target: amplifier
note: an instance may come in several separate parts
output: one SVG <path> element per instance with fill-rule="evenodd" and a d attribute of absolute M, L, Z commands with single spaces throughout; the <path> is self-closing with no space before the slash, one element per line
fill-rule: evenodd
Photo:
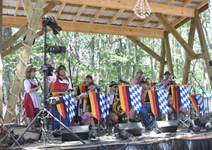
<path fill-rule="evenodd" d="M 67 128 L 69 128 L 69 129 L 83 140 L 84 140 L 88 139 L 89 127 L 90 126 L 72 126 Z M 80 140 L 73 135 L 67 130 L 65 128 L 61 128 L 61 131 L 62 141 L 77 141 Z"/>
<path fill-rule="evenodd" d="M 136 122 L 138 123 L 122 123 L 118 124 L 118 126 L 120 129 L 124 129 L 125 130 L 129 133 L 130 133 L 135 136 L 141 136 L 143 126 L 142 128 L 142 126 L 141 122 Z"/>
<path fill-rule="evenodd" d="M 201 117 L 199 118 L 194 120 L 195 125 L 198 125 L 200 127 L 205 128 L 205 126 L 208 121 L 208 119 L 203 117 Z"/>
<path fill-rule="evenodd" d="M 177 128 L 178 128 L 178 124 L 177 120 L 170 120 L 168 121 L 156 121 L 155 123 L 151 128 L 151 129 L 153 128 L 157 128 L 160 130 L 158 131 L 165 132 L 176 132 Z"/>

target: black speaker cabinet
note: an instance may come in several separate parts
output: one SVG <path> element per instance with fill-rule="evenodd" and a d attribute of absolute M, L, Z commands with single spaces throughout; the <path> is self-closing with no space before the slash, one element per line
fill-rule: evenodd
<path fill-rule="evenodd" d="M 197 126 L 201 127 L 205 128 L 206 122 L 207 124 L 207 119 L 202 117 L 194 120 L 195 125 L 199 125 Z"/>
<path fill-rule="evenodd" d="M 165 132 L 176 132 L 177 128 L 178 128 L 178 124 L 177 120 L 170 120 L 168 121 L 156 121 L 156 124 L 155 122 L 154 127 L 159 129 L 160 131 Z"/>
<path fill-rule="evenodd" d="M 69 128 L 69 129 L 83 140 L 84 140 L 88 139 L 89 127 L 87 126 L 72 126 L 67 128 Z M 80 140 L 73 135 L 67 130 L 65 128 L 61 128 L 62 141 L 77 141 Z"/>
<path fill-rule="evenodd" d="M 135 136 L 141 136 L 142 130 L 142 126 L 141 122 L 136 122 L 138 123 L 122 123 L 118 124 L 119 128 L 122 129 L 126 130 L 129 134 L 130 133 Z"/>

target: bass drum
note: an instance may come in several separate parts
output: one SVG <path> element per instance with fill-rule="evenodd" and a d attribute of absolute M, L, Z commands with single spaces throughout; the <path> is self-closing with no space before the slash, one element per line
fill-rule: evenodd
<path fill-rule="evenodd" d="M 119 116 L 121 116 L 125 114 L 126 113 L 122 110 L 120 101 L 117 101 L 116 103 L 115 101 L 112 107 L 113 112 Z"/>

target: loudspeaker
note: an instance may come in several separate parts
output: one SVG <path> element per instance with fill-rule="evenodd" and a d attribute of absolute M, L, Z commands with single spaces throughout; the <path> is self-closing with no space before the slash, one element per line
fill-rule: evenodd
<path fill-rule="evenodd" d="M 135 136 L 141 136 L 142 130 L 142 126 L 141 122 L 136 122 L 138 123 L 122 123 L 118 124 L 119 129 L 123 129 L 127 131 L 129 133 L 130 133 Z"/>
<path fill-rule="evenodd" d="M 207 119 L 202 117 L 194 120 L 195 125 L 197 125 L 201 127 L 205 128 L 206 122 L 207 124 Z"/>
<path fill-rule="evenodd" d="M 69 128 L 69 129 L 83 140 L 84 140 L 88 139 L 89 127 L 90 126 L 72 126 L 67 128 Z M 80 140 L 73 135 L 67 130 L 65 128 L 61 128 L 62 141 L 77 141 Z"/>
<path fill-rule="evenodd" d="M 177 120 L 171 120 L 167 121 L 156 121 L 152 128 L 157 128 L 160 130 L 158 131 L 167 132 L 176 132 L 177 128 L 178 128 L 178 124 Z"/>

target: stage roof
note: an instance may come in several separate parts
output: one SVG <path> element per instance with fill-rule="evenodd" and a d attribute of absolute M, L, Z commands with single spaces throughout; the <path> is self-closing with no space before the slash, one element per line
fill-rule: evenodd
<path fill-rule="evenodd" d="M 142 19 L 136 16 L 133 11 L 134 6 L 137 0 L 53 0 L 46 0 L 46 6 L 51 3 L 56 1 L 58 4 L 45 16 L 54 16 L 59 26 L 63 27 L 63 31 L 81 32 L 88 33 L 105 34 L 120 35 L 140 37 L 159 38 L 164 38 L 164 31 L 169 31 L 157 17 L 156 17 L 155 13 L 162 13 L 171 25 L 176 28 L 180 27 L 182 25 L 195 16 L 195 10 L 197 10 L 201 13 L 208 8 L 208 0 L 148 0 L 150 6 L 152 10 L 152 14 L 148 17 L 144 19 Z M 20 28 L 24 26 L 27 22 L 26 16 L 21 0 L 3 0 L 3 27 L 11 27 Z M 42 29 L 41 25 L 42 21 L 41 19 L 37 29 Z M 36 0 L 32 0 L 32 6 L 35 7 Z"/>

